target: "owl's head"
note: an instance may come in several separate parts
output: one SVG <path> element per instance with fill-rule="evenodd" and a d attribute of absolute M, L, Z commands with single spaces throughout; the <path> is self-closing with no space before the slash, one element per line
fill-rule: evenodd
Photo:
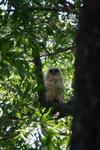
<path fill-rule="evenodd" d="M 63 76 L 62 78 L 62 73 L 60 69 L 57 67 L 52 67 L 50 68 L 49 68 L 45 76 L 45 80 L 59 80 L 57 79 L 62 80 Z"/>
<path fill-rule="evenodd" d="M 50 73 L 48 74 L 55 75 L 59 74 L 60 76 L 61 73 L 60 69 L 56 67 L 51 67 L 53 68 L 49 68 L 48 72 Z"/>

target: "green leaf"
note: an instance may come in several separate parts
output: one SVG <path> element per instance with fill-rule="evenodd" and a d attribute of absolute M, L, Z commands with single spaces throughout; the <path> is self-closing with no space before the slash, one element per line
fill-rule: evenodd
<path fill-rule="evenodd" d="M 36 92 L 37 90 L 37 92 L 44 88 L 44 85 L 39 85 L 33 89 L 32 88 L 32 92 Z"/>
<path fill-rule="evenodd" d="M 42 7 L 41 3 L 37 0 L 34 0 L 34 2 L 37 6 Z"/>
<path fill-rule="evenodd" d="M 30 83 L 27 83 L 27 86 L 25 92 L 23 94 L 23 99 L 27 97 L 28 93 L 30 90 Z"/>
<path fill-rule="evenodd" d="M 49 35 L 53 35 L 54 33 L 53 34 L 53 29 L 49 28 L 51 27 L 46 26 L 46 30 Z"/>
<path fill-rule="evenodd" d="M 24 112 L 26 115 L 29 110 L 29 108 L 25 106 L 24 107 Z"/>
<path fill-rule="evenodd" d="M 52 112 L 54 109 L 55 108 L 50 107 L 47 113 L 44 114 L 43 117 L 44 118 L 48 117 Z"/>
<path fill-rule="evenodd" d="M 21 114 L 17 112 L 15 114 L 16 117 L 21 118 Z"/>
<path fill-rule="evenodd" d="M 17 90 L 19 95 L 22 96 L 22 94 L 21 87 L 17 84 L 15 85 L 14 85 Z"/>

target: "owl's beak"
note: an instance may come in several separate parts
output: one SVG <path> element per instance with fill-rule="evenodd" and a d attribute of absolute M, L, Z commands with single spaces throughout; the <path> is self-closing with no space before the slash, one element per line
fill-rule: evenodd
<path fill-rule="evenodd" d="M 53 70 L 52 73 L 54 76 L 56 74 L 55 70 Z"/>

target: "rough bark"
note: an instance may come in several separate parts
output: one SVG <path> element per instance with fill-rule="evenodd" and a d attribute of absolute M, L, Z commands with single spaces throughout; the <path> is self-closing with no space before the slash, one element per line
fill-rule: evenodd
<path fill-rule="evenodd" d="M 42 72 L 42 66 L 40 58 L 39 50 L 38 49 L 34 57 L 34 63 L 36 68 L 35 71 L 36 76 L 37 80 L 38 87 L 40 85 L 44 85 L 44 80 Z M 41 105 L 45 103 L 45 98 L 44 94 L 45 92 L 45 88 L 43 88 L 39 91 L 38 92 L 39 101 Z M 34 49 L 33 50 L 34 52 Z"/>
<path fill-rule="evenodd" d="M 80 13 L 79 24 L 79 28 L 77 38 L 77 50 L 76 55 L 75 74 L 75 84 L 74 101 L 73 122 L 71 144 L 71 150 L 100 150 L 100 1 L 98 0 L 84 0 L 84 4 L 82 8 Z"/>

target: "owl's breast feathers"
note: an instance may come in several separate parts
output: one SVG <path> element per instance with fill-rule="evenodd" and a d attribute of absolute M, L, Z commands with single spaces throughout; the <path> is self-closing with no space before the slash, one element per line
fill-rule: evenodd
<path fill-rule="evenodd" d="M 45 97 L 46 95 L 46 100 L 52 101 L 55 100 L 59 102 L 62 102 L 64 94 L 64 88 L 63 77 L 61 72 L 59 68 L 55 67 L 54 68 L 50 68 L 47 72 L 47 74 L 45 76 L 44 81 L 46 90 Z"/>

